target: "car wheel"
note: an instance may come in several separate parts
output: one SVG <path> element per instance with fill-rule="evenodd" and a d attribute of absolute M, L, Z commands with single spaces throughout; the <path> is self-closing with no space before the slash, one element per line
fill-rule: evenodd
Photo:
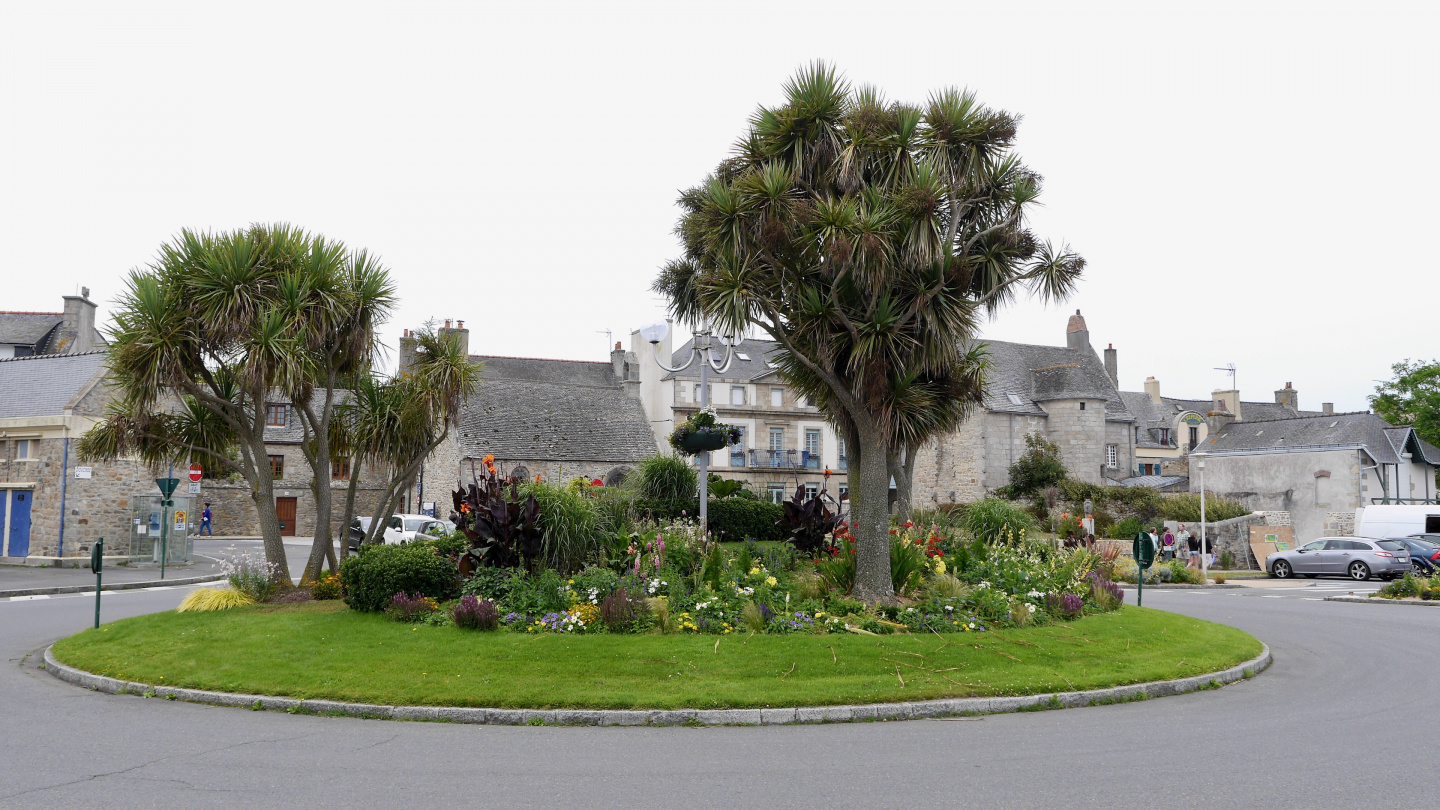
<path fill-rule="evenodd" d="M 1368 580 L 1371 576 L 1371 571 L 1366 563 L 1357 560 L 1351 563 L 1348 568 L 1348 572 L 1351 579 L 1359 581 L 1363 581 Z"/>
<path fill-rule="evenodd" d="M 1286 560 L 1277 560 L 1272 567 L 1272 575 L 1277 578 L 1283 579 L 1290 578 L 1293 574 L 1293 568 Z"/>
<path fill-rule="evenodd" d="M 1415 575 L 1424 577 L 1430 575 L 1426 567 L 1418 561 L 1412 560 L 1412 570 Z"/>

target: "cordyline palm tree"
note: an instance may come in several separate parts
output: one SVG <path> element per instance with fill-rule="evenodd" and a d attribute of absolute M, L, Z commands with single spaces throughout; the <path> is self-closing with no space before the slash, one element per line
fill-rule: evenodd
<path fill-rule="evenodd" d="M 906 448 L 956 424 L 978 396 L 972 353 L 980 322 L 1025 289 L 1049 301 L 1068 296 L 1085 264 L 1078 255 L 1040 243 L 1026 226 L 1026 210 L 1038 199 L 1040 179 L 1011 153 L 1018 119 L 983 106 L 969 93 L 950 89 L 933 94 L 923 106 L 886 102 L 874 88 L 850 89 L 833 68 L 818 62 L 787 83 L 785 104 L 757 110 L 733 157 L 678 200 L 684 212 L 677 228 L 685 256 L 665 266 L 653 288 L 666 295 L 676 318 L 738 334 L 755 327 L 777 342 L 779 372 L 821 406 L 847 440 L 858 564 L 855 594 L 869 601 L 893 601 L 888 549 L 888 482 L 897 444 Z"/>
<path fill-rule="evenodd" d="M 205 421 L 226 437 L 234 454 L 229 466 L 250 484 L 268 561 L 275 566 L 275 580 L 288 585 L 290 578 L 275 509 L 272 474 L 265 445 L 266 405 L 277 398 L 293 403 L 305 435 L 305 452 L 318 482 L 316 547 L 329 543 L 330 508 L 328 428 L 336 404 L 336 384 L 369 366 L 376 350 L 375 329 L 387 316 L 395 300 L 387 272 L 365 252 L 349 252 L 342 244 L 288 225 L 258 225 L 242 230 L 215 233 L 187 231 L 161 247 L 157 260 L 145 271 L 131 271 L 112 328 L 109 366 L 121 406 L 85 440 L 100 458 L 135 450 L 154 456 L 168 443 L 197 452 L 202 443 L 180 443 L 177 433 L 160 429 L 177 401 L 206 413 Z"/>
<path fill-rule="evenodd" d="M 386 382 L 367 377 L 360 378 L 341 407 L 333 432 L 335 444 L 346 446 L 353 461 L 342 526 L 348 526 L 355 510 L 355 496 L 362 462 L 387 472 L 386 488 L 376 504 L 370 527 L 362 542 L 375 542 L 402 495 L 413 482 L 425 459 L 448 438 L 459 423 L 462 406 L 478 385 L 482 364 L 470 360 L 457 339 L 428 328 L 415 332 L 416 348 L 414 363 Z M 348 543 L 342 543 L 341 557 L 348 551 Z"/>

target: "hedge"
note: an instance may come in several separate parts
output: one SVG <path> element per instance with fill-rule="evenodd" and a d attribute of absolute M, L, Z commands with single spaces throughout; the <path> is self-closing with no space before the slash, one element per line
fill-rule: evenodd
<path fill-rule="evenodd" d="M 777 504 L 740 498 L 727 498 L 708 500 L 708 531 L 727 541 L 739 541 L 750 537 L 760 541 L 783 541 L 786 536 L 779 522 L 783 515 L 783 509 Z M 635 514 L 641 518 L 648 514 L 656 520 L 667 521 L 680 518 L 682 511 L 691 519 L 699 515 L 699 499 L 688 500 L 637 499 L 634 503 Z"/>
<path fill-rule="evenodd" d="M 345 602 L 353 609 L 365 612 L 383 611 L 395 593 L 419 594 L 443 600 L 458 596 L 460 582 L 454 562 L 437 554 L 435 549 L 426 543 L 406 546 L 386 545 L 364 545 L 357 556 L 347 558 L 341 566 L 341 580 L 346 592 Z"/>

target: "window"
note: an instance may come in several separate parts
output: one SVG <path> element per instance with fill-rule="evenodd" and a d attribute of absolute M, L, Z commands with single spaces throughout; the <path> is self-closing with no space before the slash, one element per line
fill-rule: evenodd
<path fill-rule="evenodd" d="M 740 437 L 738 442 L 731 446 L 730 451 L 730 466 L 735 467 L 741 467 L 745 466 L 746 460 L 746 440 L 747 428 L 743 426 L 737 426 L 740 432 Z"/>
<path fill-rule="evenodd" d="M 332 461 L 331 470 L 331 475 L 333 480 L 347 480 L 350 476 L 350 459 L 343 458 L 338 460 Z"/>
<path fill-rule="evenodd" d="M 36 460 L 38 456 L 38 444 L 36 440 L 20 439 L 15 442 L 15 460 Z"/>
<path fill-rule="evenodd" d="M 1188 429 L 1188 446 L 1193 449 L 1198 443 L 1198 426 L 1190 426 Z"/>
<path fill-rule="evenodd" d="M 272 478 L 277 480 L 283 478 L 284 470 L 284 455 L 269 455 L 269 459 L 272 470 Z"/>
<path fill-rule="evenodd" d="M 784 433 L 784 429 L 780 427 L 772 427 L 769 431 L 769 446 L 770 450 L 775 451 L 783 450 Z"/>
<path fill-rule="evenodd" d="M 806 429 L 804 438 L 805 466 L 812 469 L 819 469 L 821 456 L 821 431 L 817 429 Z"/>
<path fill-rule="evenodd" d="M 772 387 L 770 390 L 770 406 L 777 408 L 782 407 L 783 403 L 783 389 L 778 387 Z"/>
<path fill-rule="evenodd" d="M 1019 396 L 1015 393 L 1007 392 L 1006 396 L 1008 401 L 1015 406 L 1023 406 L 1023 402 Z"/>
<path fill-rule="evenodd" d="M 848 498 L 849 492 L 848 484 L 840 484 L 838 487 L 838 493 L 837 500 L 842 501 L 842 502 Z"/>
<path fill-rule="evenodd" d="M 1168 445 L 1170 442 L 1170 429 L 1166 428 L 1161 428 L 1159 431 L 1159 442 L 1163 445 Z"/>
<path fill-rule="evenodd" d="M 814 483 L 808 483 L 804 485 L 804 497 L 806 501 L 814 499 L 818 493 L 818 485 Z"/>
<path fill-rule="evenodd" d="M 751 359 L 749 355 L 743 352 L 736 352 L 735 356 L 740 360 L 748 362 Z"/>
<path fill-rule="evenodd" d="M 1322 551 L 1327 541 L 1323 540 L 1317 540 L 1303 546 L 1303 550 L 1308 552 L 1313 551 Z"/>
<path fill-rule="evenodd" d="M 1107 468 L 1114 469 L 1118 466 L 1118 447 L 1114 444 L 1106 444 L 1106 464 Z"/>
<path fill-rule="evenodd" d="M 774 504 L 780 504 L 784 502 L 785 498 L 785 485 L 782 483 L 771 483 L 767 485 L 767 493 L 769 501 Z"/>
<path fill-rule="evenodd" d="M 1086 410 L 1086 404 L 1083 400 L 1079 404 L 1079 410 L 1083 411 Z"/>
<path fill-rule="evenodd" d="M 802 404 L 804 407 L 811 408 L 815 407 L 813 399 L 810 395 L 803 396 Z"/>
<path fill-rule="evenodd" d="M 839 469 L 843 471 L 847 469 L 847 456 L 845 439 L 841 438 L 837 439 L 838 455 L 838 463 Z"/>
<path fill-rule="evenodd" d="M 742 405 L 746 404 L 745 391 L 745 386 L 732 386 L 730 393 L 730 405 Z"/>
<path fill-rule="evenodd" d="M 288 406 L 281 404 L 271 404 L 267 405 L 266 418 L 266 425 L 283 427 L 288 425 Z"/>

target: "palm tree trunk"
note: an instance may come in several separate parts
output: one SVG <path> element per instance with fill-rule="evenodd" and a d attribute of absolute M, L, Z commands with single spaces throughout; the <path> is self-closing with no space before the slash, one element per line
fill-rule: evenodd
<path fill-rule="evenodd" d="M 339 545 L 339 559 L 342 563 L 348 554 L 349 538 L 349 527 L 355 516 L 355 504 L 362 462 L 359 458 L 355 458 L 351 460 L 352 466 L 348 483 L 343 517 L 340 528 Z"/>
<path fill-rule="evenodd" d="M 897 494 L 895 513 L 897 522 L 903 524 L 913 519 L 913 478 L 916 458 L 918 452 L 907 444 L 891 448 L 887 458 L 887 465 L 890 477 L 894 480 Z"/>
<path fill-rule="evenodd" d="M 859 450 L 858 464 L 853 469 L 851 480 L 852 512 L 857 549 L 857 569 L 853 596 L 868 603 L 893 604 L 895 600 L 890 568 L 888 496 L 889 468 L 888 444 L 885 433 L 866 419 L 864 424 L 858 421 L 853 427 L 854 439 L 852 446 Z"/>
<path fill-rule="evenodd" d="M 252 500 L 256 507 L 267 562 L 276 567 L 272 580 L 286 589 L 291 586 L 292 582 L 278 518 L 276 511 L 273 481 L 268 466 L 262 467 L 258 460 L 268 457 L 261 433 L 251 436 L 250 451 L 254 461 L 251 465 L 254 469 L 255 477 L 252 481 Z"/>

